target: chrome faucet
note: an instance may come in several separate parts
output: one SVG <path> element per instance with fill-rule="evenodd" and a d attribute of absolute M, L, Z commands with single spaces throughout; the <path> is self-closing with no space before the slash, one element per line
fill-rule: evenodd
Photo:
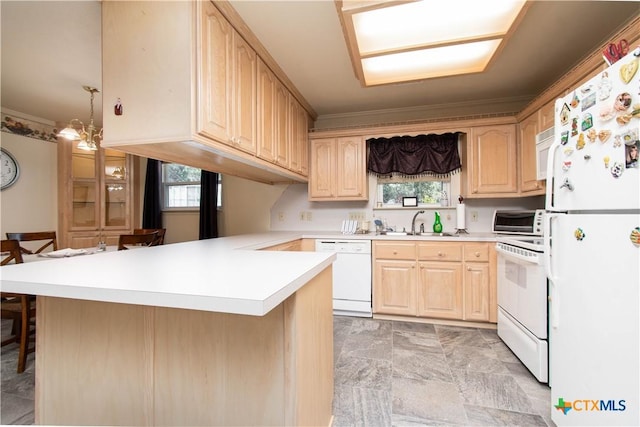
<path fill-rule="evenodd" d="M 420 214 L 422 214 L 426 212 L 423 210 L 419 210 L 421 211 L 415 212 L 417 213 L 413 216 L 411 230 L 411 234 L 413 235 L 417 234 L 415 232 L 415 227 L 416 217 Z"/>

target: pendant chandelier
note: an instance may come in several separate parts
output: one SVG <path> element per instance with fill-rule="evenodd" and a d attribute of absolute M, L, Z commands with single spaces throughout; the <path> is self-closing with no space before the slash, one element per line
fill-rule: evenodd
<path fill-rule="evenodd" d="M 89 86 L 83 86 L 83 89 L 90 93 L 90 121 L 86 128 L 83 122 L 78 119 L 72 119 L 67 127 L 62 130 L 57 136 L 73 141 L 79 141 L 77 148 L 89 151 L 96 151 L 98 148 L 102 139 L 103 128 L 97 129 L 94 124 L 94 108 L 93 104 L 95 93 L 100 92 L 97 88 Z"/>

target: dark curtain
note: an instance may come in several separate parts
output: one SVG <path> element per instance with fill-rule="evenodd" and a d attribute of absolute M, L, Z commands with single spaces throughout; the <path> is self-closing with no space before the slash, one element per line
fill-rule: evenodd
<path fill-rule="evenodd" d="M 201 175 L 200 215 L 199 232 L 199 239 L 218 238 L 217 217 L 218 180 L 218 174 L 213 172 L 202 170 Z"/>
<path fill-rule="evenodd" d="M 429 176 L 444 177 L 449 176 L 453 173 L 460 171 L 461 165 L 458 149 L 458 141 L 459 133 L 448 133 L 439 135 L 434 134 L 411 136 L 399 136 L 388 138 L 376 138 L 368 139 L 369 153 L 367 165 L 369 172 L 381 177 L 386 177 L 395 175 L 414 176 L 424 175 Z"/>
<path fill-rule="evenodd" d="M 162 223 L 161 186 L 162 187 L 162 162 L 154 159 L 148 159 L 147 164 L 143 205 L 142 228 L 148 229 L 163 228 Z"/>

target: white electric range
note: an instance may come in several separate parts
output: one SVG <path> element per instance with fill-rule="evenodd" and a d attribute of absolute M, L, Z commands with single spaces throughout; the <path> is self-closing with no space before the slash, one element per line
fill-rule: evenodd
<path fill-rule="evenodd" d="M 498 234 L 496 248 L 498 254 L 497 267 L 498 315 L 498 335 L 539 381 L 544 383 L 548 382 L 548 285 L 545 267 L 543 232 L 543 222 L 544 210 L 510 211 L 497 210 L 494 214 L 493 231 Z"/>

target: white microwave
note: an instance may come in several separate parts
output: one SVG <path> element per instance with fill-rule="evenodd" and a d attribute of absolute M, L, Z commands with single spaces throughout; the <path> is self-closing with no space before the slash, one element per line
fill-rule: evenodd
<path fill-rule="evenodd" d="M 554 126 L 536 135 L 536 168 L 537 180 L 546 180 L 547 174 L 547 160 L 550 148 L 553 142 L 555 133 Z"/>

